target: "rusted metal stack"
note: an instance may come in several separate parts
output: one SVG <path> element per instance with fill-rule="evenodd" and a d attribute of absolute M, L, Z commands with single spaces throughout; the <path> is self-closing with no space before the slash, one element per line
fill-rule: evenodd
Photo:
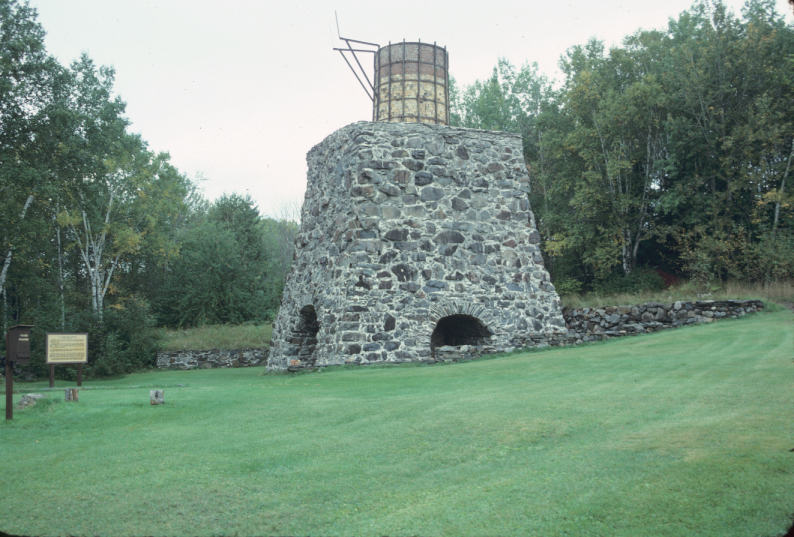
<path fill-rule="evenodd" d="M 343 57 L 373 104 L 372 121 L 417 123 L 449 125 L 449 57 L 445 47 L 440 47 L 435 44 L 402 41 L 382 47 L 378 44 L 341 37 L 338 38 L 346 43 L 346 48 L 335 48 Z M 358 57 L 358 53 L 374 55 L 374 80 L 370 81 L 369 76 Z M 346 53 L 354 60 L 356 67 L 351 63 Z M 370 48 L 354 48 L 353 43 L 358 47 L 374 47 Z"/>
<path fill-rule="evenodd" d="M 405 41 L 379 48 L 374 59 L 375 79 L 373 117 L 373 121 L 412 122 L 449 125 L 449 87 L 448 54 L 446 49 L 433 44 Z"/>

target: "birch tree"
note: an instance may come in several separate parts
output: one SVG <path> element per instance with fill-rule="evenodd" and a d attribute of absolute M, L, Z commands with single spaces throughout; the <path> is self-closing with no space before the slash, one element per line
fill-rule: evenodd
<path fill-rule="evenodd" d="M 97 69 L 86 55 L 71 66 L 72 91 L 69 97 L 71 104 L 64 121 L 69 127 L 68 146 L 71 153 L 68 161 L 77 163 L 72 169 L 61 169 L 63 184 L 60 201 L 61 208 L 56 221 L 68 232 L 69 248 L 77 251 L 87 280 L 92 310 L 101 320 L 107 294 L 113 290 L 114 278 L 127 262 L 139 254 L 149 245 L 156 243 L 159 254 L 167 257 L 174 254 L 176 249 L 165 228 L 169 219 L 169 202 L 172 209 L 184 201 L 187 181 L 169 165 L 167 155 L 153 156 L 140 137 L 126 132 L 128 122 L 123 115 L 125 104 L 112 94 L 113 70 L 105 68 Z"/>
<path fill-rule="evenodd" d="M 643 47 L 632 49 L 613 49 L 604 55 L 603 44 L 592 40 L 586 47 L 573 47 L 563 67 L 567 75 L 565 101 L 567 113 L 573 116 L 573 127 L 566 137 L 567 143 L 580 157 L 583 168 L 579 177 L 572 177 L 574 194 L 569 203 L 591 222 L 597 222 L 600 238 L 595 244 L 590 238 L 586 256 L 602 276 L 608 274 L 617 260 L 624 274 L 630 274 L 636 265 L 640 243 L 649 236 L 651 228 L 650 209 L 659 189 L 662 164 L 666 149 L 664 139 L 665 96 L 654 72 L 642 70 L 642 56 L 647 50 Z M 564 230 L 565 235 L 575 230 Z"/>
<path fill-rule="evenodd" d="M 176 257 L 178 246 L 167 226 L 177 218 L 184 201 L 186 179 L 177 173 L 167 162 L 167 155 L 153 156 L 137 136 L 126 135 L 126 150 L 116 158 L 106 160 L 106 173 L 85 182 L 70 196 L 70 200 L 58 216 L 58 223 L 68 230 L 72 248 L 77 250 L 88 281 L 92 310 L 102 319 L 107 293 L 114 289 L 114 276 L 128 269 L 135 259 L 144 255 L 155 263 L 148 270 L 156 270 L 157 264 L 166 263 Z"/>

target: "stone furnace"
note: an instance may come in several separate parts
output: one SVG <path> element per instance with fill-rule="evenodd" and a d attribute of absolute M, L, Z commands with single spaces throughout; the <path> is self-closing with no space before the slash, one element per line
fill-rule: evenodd
<path fill-rule="evenodd" d="M 434 359 L 441 348 L 458 347 L 475 352 L 507 350 L 536 335 L 565 331 L 560 302 L 545 270 L 539 248 L 540 237 L 528 201 L 529 184 L 520 135 L 417 123 L 357 122 L 335 132 L 308 153 L 308 181 L 295 255 L 274 328 L 268 369 L 281 370 L 349 363 L 413 362 Z"/>

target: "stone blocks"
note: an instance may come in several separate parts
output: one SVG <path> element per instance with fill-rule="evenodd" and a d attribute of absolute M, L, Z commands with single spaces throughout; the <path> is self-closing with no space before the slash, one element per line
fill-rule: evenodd
<path fill-rule="evenodd" d="M 564 316 L 570 334 L 577 334 L 582 341 L 593 341 L 600 340 L 600 333 L 612 337 L 655 331 L 700 323 L 707 323 L 722 318 L 737 318 L 763 309 L 763 303 L 759 300 L 702 300 L 704 301 L 636 304 L 635 306 L 610 306 L 599 308 L 565 309 Z"/>
<path fill-rule="evenodd" d="M 269 353 L 268 349 L 243 348 L 237 349 L 185 350 L 181 351 L 158 351 L 156 361 L 157 367 L 161 369 L 178 369 L 182 370 L 199 369 L 208 369 L 222 367 L 244 367 L 265 365 Z"/>

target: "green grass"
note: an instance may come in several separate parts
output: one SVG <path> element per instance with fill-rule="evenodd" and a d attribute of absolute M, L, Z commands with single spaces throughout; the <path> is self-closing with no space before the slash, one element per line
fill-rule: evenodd
<path fill-rule="evenodd" d="M 159 329 L 158 348 L 163 351 L 223 349 L 258 348 L 265 348 L 269 347 L 272 334 L 272 324 L 258 325 L 211 325 L 194 328 L 173 330 Z"/>
<path fill-rule="evenodd" d="M 546 350 L 450 365 L 341 368 L 298 375 L 264 375 L 260 368 L 156 372 L 130 376 L 120 380 L 87 382 L 78 403 L 62 403 L 63 391 L 50 392 L 46 403 L 16 412 L 14 421 L 0 425 L 2 453 L 0 531 L 31 535 L 438 535 L 771 536 L 784 534 L 794 512 L 794 389 L 794 315 L 778 310 L 706 325 L 572 348 Z M 149 406 L 148 389 L 164 387 L 166 406 Z"/>
<path fill-rule="evenodd" d="M 699 291 L 697 287 L 687 283 L 669 288 L 662 291 L 631 294 L 626 293 L 606 296 L 593 293 L 566 295 L 560 297 L 564 307 L 576 308 L 621 305 L 632 305 L 650 302 L 657 302 L 661 303 L 677 301 L 743 299 L 760 299 L 776 302 L 794 302 L 794 282 L 785 281 L 749 284 L 733 281 L 724 283 L 721 287 L 705 296 L 699 296 Z"/>

